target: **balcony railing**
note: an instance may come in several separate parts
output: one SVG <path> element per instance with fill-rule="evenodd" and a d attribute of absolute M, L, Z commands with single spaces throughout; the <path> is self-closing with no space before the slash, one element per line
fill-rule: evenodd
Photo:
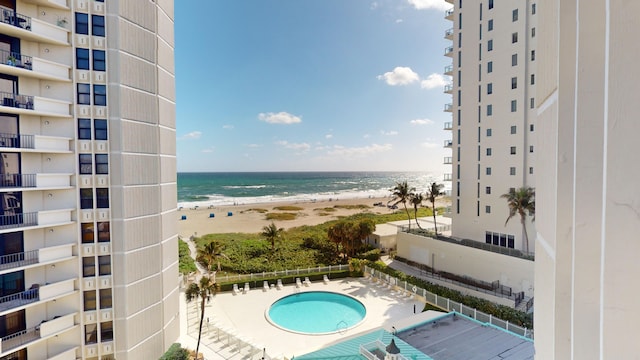
<path fill-rule="evenodd" d="M 444 68 L 444 74 L 449 75 L 453 74 L 453 65 L 449 65 Z"/>
<path fill-rule="evenodd" d="M 39 288 L 31 289 L 25 291 L 2 297 L 0 297 L 0 312 L 8 310 L 34 302 L 39 301 Z"/>
<path fill-rule="evenodd" d="M 443 176 L 443 181 L 452 181 L 452 174 L 449 173 L 445 173 Z"/>
<path fill-rule="evenodd" d="M 454 29 L 452 28 L 445 30 L 445 38 L 449 38 L 453 36 L 454 34 Z"/>
<path fill-rule="evenodd" d="M 444 111 L 447 112 L 451 112 L 452 110 L 452 104 L 450 103 L 444 105 Z"/>
<path fill-rule="evenodd" d="M 36 187 L 37 181 L 36 183 L 37 174 L 0 174 L 0 188 L 29 188 Z"/>
<path fill-rule="evenodd" d="M 23 135 L 8 133 L 0 133 L 0 147 L 13 148 L 21 148 L 34 149 L 34 135 Z"/>
<path fill-rule="evenodd" d="M 452 164 L 452 157 L 444 157 L 444 161 L 443 164 Z"/>
<path fill-rule="evenodd" d="M 4 337 L 0 339 L 0 353 L 9 351 L 20 346 L 40 338 L 39 331 L 35 326 L 34 328 L 26 329 Z"/>
<path fill-rule="evenodd" d="M 14 10 L 9 8 L 0 6 L 1 13 L 0 16 L 0 22 L 1 22 L 30 31 L 31 29 L 31 18 L 27 16 L 18 13 Z"/>
<path fill-rule="evenodd" d="M 32 57 L 20 54 L 21 53 L 12 52 L 5 50 L 0 50 L 0 64 L 1 64 L 23 68 L 28 70 L 32 70 Z"/>
<path fill-rule="evenodd" d="M 446 84 L 444 87 L 444 93 L 446 93 L 451 94 L 453 90 L 453 85 L 451 84 Z"/>
<path fill-rule="evenodd" d="M 38 225 L 38 212 L 33 212 L 31 213 L 24 213 L 8 215 L 0 215 L 0 229 L 4 229 L 21 227 L 28 226 L 34 226 Z"/>
<path fill-rule="evenodd" d="M 444 146 L 445 148 L 452 147 L 452 140 L 444 140 Z"/>
<path fill-rule="evenodd" d="M 0 105 L 10 107 L 28 109 L 33 109 L 33 104 L 34 100 L 33 96 L 23 95 L 5 92 L 0 92 L 0 98 L 4 99 Z"/>
<path fill-rule="evenodd" d="M 450 9 L 445 11 L 445 18 L 450 19 L 454 18 L 453 17 L 454 12 L 454 8 L 452 8 Z"/>
<path fill-rule="evenodd" d="M 0 256 L 0 270 L 4 270 L 33 264 L 38 263 L 38 254 L 39 250 L 33 250 L 29 251 L 5 255 Z"/>
<path fill-rule="evenodd" d="M 447 46 L 449 47 L 446 47 L 444 51 L 444 55 L 447 56 L 453 53 L 453 47 L 451 46 Z"/>
<path fill-rule="evenodd" d="M 445 122 L 444 125 L 444 130 L 452 130 L 452 122 Z"/>

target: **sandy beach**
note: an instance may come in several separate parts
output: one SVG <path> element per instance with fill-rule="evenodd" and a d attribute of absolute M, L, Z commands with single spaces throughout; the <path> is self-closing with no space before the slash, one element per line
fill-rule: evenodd
<path fill-rule="evenodd" d="M 233 233 L 237 232 L 250 233 L 259 233 L 267 225 L 272 221 L 266 219 L 266 214 L 252 209 L 264 209 L 269 213 L 288 212 L 299 213 L 295 220 L 286 220 L 274 221 L 278 227 L 287 229 L 304 225 L 315 225 L 336 219 L 341 216 L 347 216 L 365 211 L 377 214 L 387 214 L 397 211 L 386 208 L 389 197 L 379 198 L 335 199 L 330 201 L 288 202 L 275 202 L 252 204 L 244 204 L 220 206 L 209 208 L 205 207 L 191 208 L 178 208 L 179 233 L 184 239 L 193 235 L 198 236 L 215 233 Z M 295 206 L 303 209 L 298 211 L 282 210 L 274 210 L 280 206 Z M 366 205 L 368 209 L 345 209 L 341 206 Z M 436 206 L 445 206 L 449 203 L 440 199 L 436 202 Z M 336 211 L 326 211 L 325 208 L 334 208 Z M 375 203 L 381 203 L 386 206 L 374 206 Z M 404 210 L 402 203 L 397 210 Z M 424 202 L 425 206 L 431 205 Z M 409 208 L 412 213 L 413 208 Z M 209 216 L 214 213 L 214 217 Z"/>

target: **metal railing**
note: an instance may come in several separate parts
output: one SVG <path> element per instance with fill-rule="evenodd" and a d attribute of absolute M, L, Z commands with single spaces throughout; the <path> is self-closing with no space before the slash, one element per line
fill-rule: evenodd
<path fill-rule="evenodd" d="M 4 270 L 23 266 L 38 263 L 39 260 L 38 255 L 38 250 L 31 250 L 31 251 L 16 253 L 5 255 L 0 256 L 0 270 Z"/>
<path fill-rule="evenodd" d="M 454 8 L 452 8 L 450 9 L 445 11 L 445 17 L 448 17 L 453 15 L 454 13 Z"/>
<path fill-rule="evenodd" d="M 39 301 L 39 289 L 38 288 L 34 289 L 30 289 L 25 291 L 2 297 L 0 297 L 0 311 L 4 311 L 20 306 Z"/>
<path fill-rule="evenodd" d="M 30 56 L 23 55 L 19 53 L 6 50 L 0 50 L 0 63 L 3 64 L 27 69 L 28 70 L 32 70 L 32 57 Z"/>
<path fill-rule="evenodd" d="M 342 265 L 334 265 L 319 267 L 300 268 L 292 270 L 287 270 L 268 272 L 245 274 L 216 276 L 216 282 L 221 283 L 242 282 L 259 280 L 267 278 L 276 278 L 281 276 L 304 275 L 316 273 L 349 270 L 349 265 L 344 264 Z"/>
<path fill-rule="evenodd" d="M 29 109 L 33 109 L 33 103 L 34 99 L 33 96 L 16 94 L 7 92 L 0 92 L 0 98 L 2 98 L 2 102 L 0 105 L 9 107 Z"/>
<path fill-rule="evenodd" d="M 452 110 L 452 104 L 450 103 L 444 105 L 444 111 L 449 112 L 453 111 Z"/>
<path fill-rule="evenodd" d="M 37 174 L 0 174 L 0 188 L 4 188 L 8 187 L 19 188 L 23 187 L 26 188 L 31 188 L 36 187 L 36 182 Z"/>
<path fill-rule="evenodd" d="M 35 136 L 33 135 L 24 135 L 8 133 L 0 133 L 0 147 L 15 148 L 26 148 L 31 149 L 35 148 L 35 140 L 34 142 Z"/>
<path fill-rule="evenodd" d="M 453 71 L 453 65 L 449 65 L 444 68 L 444 72 L 445 74 L 448 73 L 452 73 Z"/>
<path fill-rule="evenodd" d="M 452 128 L 452 122 L 445 122 L 444 125 L 444 130 L 451 130 Z"/>
<path fill-rule="evenodd" d="M 453 35 L 454 33 L 454 29 L 452 28 L 450 28 L 445 31 L 445 37 L 448 37 Z"/>
<path fill-rule="evenodd" d="M 1 338 L 1 351 L 5 352 L 25 344 L 32 341 L 40 338 L 39 332 L 39 328 L 35 327 L 29 329 L 23 330 L 7 336 Z"/>
<path fill-rule="evenodd" d="M 533 331 L 529 329 L 515 325 L 506 321 L 480 311 L 450 299 L 430 292 L 406 281 L 398 279 L 387 274 L 380 272 L 379 278 L 387 283 L 414 294 L 423 297 L 428 303 L 449 311 L 456 311 L 483 323 L 491 324 L 498 327 L 522 336 L 526 338 L 533 339 Z M 379 272 L 376 270 L 365 266 L 365 273 L 369 273 L 374 278 Z"/>
<path fill-rule="evenodd" d="M 443 181 L 452 181 L 452 174 L 450 173 L 447 173 L 443 174 Z"/>
<path fill-rule="evenodd" d="M 13 9 L 4 6 L 0 6 L 0 22 L 1 22 L 30 31 L 31 29 L 31 18 L 25 15 L 19 14 Z"/>
<path fill-rule="evenodd" d="M 444 93 L 448 93 L 452 92 L 453 88 L 453 85 L 451 84 L 446 84 L 443 89 L 443 90 Z"/>
<path fill-rule="evenodd" d="M 526 305 L 525 309 L 527 313 L 528 312 L 533 308 L 534 302 L 534 297 L 530 298 L 526 304 Z"/>
<path fill-rule="evenodd" d="M 451 147 L 452 145 L 452 140 L 444 140 L 444 147 Z"/>
<path fill-rule="evenodd" d="M 38 212 L 33 212 L 31 213 L 24 213 L 9 215 L 0 215 L 0 229 L 14 228 L 18 227 L 29 226 L 36 226 L 38 223 Z"/>
<path fill-rule="evenodd" d="M 452 164 L 452 157 L 444 157 L 443 164 Z"/>
<path fill-rule="evenodd" d="M 453 47 L 451 46 L 449 46 L 445 48 L 444 54 L 447 55 L 453 52 Z"/>

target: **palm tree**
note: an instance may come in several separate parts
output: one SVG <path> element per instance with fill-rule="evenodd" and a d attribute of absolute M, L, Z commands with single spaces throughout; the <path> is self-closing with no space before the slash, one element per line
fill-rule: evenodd
<path fill-rule="evenodd" d="M 281 238 L 282 234 L 284 230 L 283 228 L 277 228 L 277 227 L 273 221 L 270 225 L 266 226 L 263 227 L 263 232 L 262 230 L 261 236 L 265 237 L 266 240 L 271 242 L 272 252 L 275 251 L 275 241 Z"/>
<path fill-rule="evenodd" d="M 528 215 L 533 217 L 532 221 L 535 221 L 535 189 L 530 187 L 521 187 L 517 189 L 510 189 L 509 193 L 501 195 L 501 197 L 507 199 L 509 210 L 509 215 L 505 223 L 505 227 L 510 219 L 517 214 L 519 214 L 522 226 L 524 239 L 524 252 L 528 254 L 529 252 L 528 235 L 526 229 L 526 216 Z"/>
<path fill-rule="evenodd" d="M 440 196 L 445 194 L 442 192 L 443 184 L 437 184 L 436 182 L 432 182 L 426 192 L 426 198 L 432 205 L 432 210 L 434 221 L 434 226 L 435 236 L 438 236 L 437 230 L 436 215 L 436 209 L 435 205 L 436 199 Z"/>
<path fill-rule="evenodd" d="M 345 252 L 347 252 L 348 245 L 347 242 L 348 229 L 348 225 L 346 221 L 340 221 L 330 227 L 327 232 L 328 239 L 332 242 L 336 244 L 336 253 L 340 254 L 339 246 L 342 245 L 343 249 L 343 253 L 342 257 L 344 258 Z"/>
<path fill-rule="evenodd" d="M 392 193 L 392 198 L 390 201 L 395 207 L 399 202 L 403 204 L 408 217 L 409 223 L 409 229 L 410 231 L 411 218 L 407 206 L 406 202 L 410 199 L 411 195 L 415 190 L 415 188 L 410 188 L 406 181 L 402 182 L 398 182 L 394 188 L 390 189 Z"/>
<path fill-rule="evenodd" d="M 201 298 L 201 305 L 200 312 L 201 312 L 199 328 L 199 332 L 196 351 L 196 360 L 197 360 L 198 356 L 199 347 L 201 339 L 201 335 L 204 317 L 205 301 L 208 301 L 212 295 L 215 295 L 217 291 L 217 284 L 211 281 L 210 277 L 204 276 L 200 278 L 199 283 L 191 283 L 185 292 L 186 301 L 189 302 L 196 299 Z"/>
<path fill-rule="evenodd" d="M 424 197 L 421 193 L 417 192 L 419 193 L 411 193 L 410 199 L 410 203 L 413 205 L 414 209 L 414 217 L 418 228 L 422 229 L 417 219 L 417 214 L 418 208 L 422 203 L 424 201 Z"/>
<path fill-rule="evenodd" d="M 215 284 L 216 280 L 216 276 L 217 272 L 221 271 L 220 259 L 223 258 L 229 259 L 223 252 L 223 245 L 216 241 L 211 241 L 198 250 L 196 260 L 201 264 L 207 268 L 209 275 L 212 275 L 212 269 L 214 264 L 217 264 L 217 270 L 213 272 L 213 281 Z"/>

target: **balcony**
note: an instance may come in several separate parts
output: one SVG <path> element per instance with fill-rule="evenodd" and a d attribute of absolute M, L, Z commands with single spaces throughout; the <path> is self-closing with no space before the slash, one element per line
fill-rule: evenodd
<path fill-rule="evenodd" d="M 45 320 L 38 325 L 32 328 L 20 331 L 16 333 L 0 338 L 0 356 L 4 356 L 10 351 L 16 350 L 39 340 L 48 338 L 68 330 L 76 326 L 74 322 L 75 313 L 62 316 L 57 316 L 49 320 Z"/>
<path fill-rule="evenodd" d="M 9 8 L 0 6 L 0 33 L 36 42 L 58 45 L 69 45 L 68 35 L 70 30 L 49 23 L 20 14 Z"/>
<path fill-rule="evenodd" d="M 67 10 L 70 8 L 67 4 L 67 0 L 22 0 L 25 2 L 34 4 L 47 7 L 54 8 L 62 10 Z"/>
<path fill-rule="evenodd" d="M 449 46 L 445 48 L 444 53 L 445 56 L 449 56 L 452 57 L 453 55 L 453 47 L 451 46 Z"/>
<path fill-rule="evenodd" d="M 452 181 L 452 174 L 449 173 L 445 173 L 443 176 L 443 181 Z"/>
<path fill-rule="evenodd" d="M 68 245 L 51 246 L 29 251 L 5 255 L 0 256 L 0 274 L 9 272 L 17 268 L 29 268 L 69 259 L 73 257 L 72 250 L 72 244 L 66 244 Z"/>
<path fill-rule="evenodd" d="M 453 40 L 454 30 L 453 28 L 450 28 L 445 31 L 445 35 L 444 36 L 446 39 Z"/>
<path fill-rule="evenodd" d="M 452 84 L 448 84 L 444 86 L 444 93 L 451 94 L 452 94 L 453 90 L 453 86 Z"/>
<path fill-rule="evenodd" d="M 73 139 L 68 138 L 37 135 L 25 135 L 10 133 L 0 133 L 0 149 L 4 152 L 26 152 L 49 153 L 71 153 L 69 142 Z"/>
<path fill-rule="evenodd" d="M 443 128 L 445 130 L 452 130 L 452 122 L 445 122 Z"/>
<path fill-rule="evenodd" d="M 452 140 L 444 140 L 444 148 L 451 148 L 452 146 Z"/>
<path fill-rule="evenodd" d="M 446 104 L 445 103 L 444 110 L 446 112 L 452 112 L 452 104 L 450 103 Z"/>
<path fill-rule="evenodd" d="M 31 115 L 55 117 L 70 117 L 70 102 L 35 96 L 24 95 L 6 92 L 0 92 L 0 98 L 2 101 L 0 104 L 0 111 L 5 113 Z"/>
<path fill-rule="evenodd" d="M 71 82 L 69 73 L 70 67 L 62 64 L 51 61 L 33 57 L 18 53 L 4 50 L 0 50 L 0 69 L 3 73 L 18 76 L 22 76 L 48 80 Z"/>
<path fill-rule="evenodd" d="M 0 233 L 5 233 L 13 231 L 17 228 L 22 228 L 22 230 L 27 230 L 27 228 L 37 228 L 64 225 L 72 223 L 71 214 L 74 209 L 58 209 L 54 210 L 45 210 L 34 212 L 6 215 L 0 215 Z"/>
<path fill-rule="evenodd" d="M 444 68 L 444 73 L 445 75 L 449 75 L 452 76 L 453 74 L 453 65 L 449 65 Z"/>
<path fill-rule="evenodd" d="M 443 165 L 444 164 L 452 164 L 452 157 L 444 157 Z"/>
<path fill-rule="evenodd" d="M 445 19 L 453 21 L 454 10 L 453 6 L 451 9 L 445 11 Z"/>
<path fill-rule="evenodd" d="M 0 174 L 0 191 L 3 191 L 19 189 L 24 190 L 35 189 L 35 190 L 67 188 L 71 187 L 71 174 L 44 174 Z"/>
<path fill-rule="evenodd" d="M 0 298 L 0 314 L 5 314 L 15 310 L 14 309 L 38 302 L 43 302 L 71 294 L 75 291 L 74 286 L 74 278 L 46 285 L 33 284 L 30 289 L 22 292 L 6 296 Z"/>

